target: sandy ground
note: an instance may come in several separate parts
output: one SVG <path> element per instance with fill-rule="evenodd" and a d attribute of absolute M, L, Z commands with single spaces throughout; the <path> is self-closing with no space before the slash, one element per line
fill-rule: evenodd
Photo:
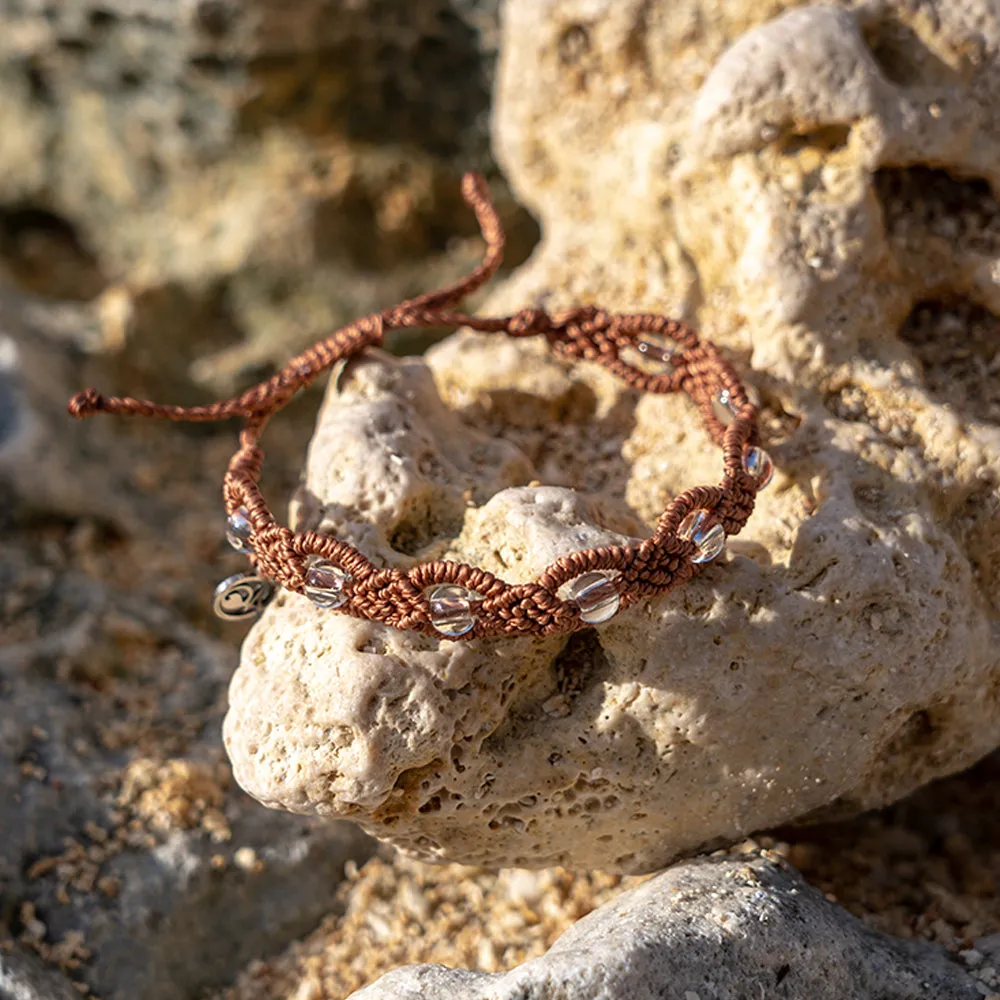
<path fill-rule="evenodd" d="M 218 994 L 215 1000 L 339 1000 L 393 968 L 411 963 L 432 963 L 489 971 L 504 971 L 544 952 L 570 924 L 642 879 L 593 874 L 574 875 L 558 869 L 535 872 L 508 870 L 498 874 L 456 865 L 434 866 L 387 854 L 350 873 L 337 895 L 345 915 L 327 918 L 314 933 L 273 960 L 252 963 L 234 987 Z M 976 941 L 1000 932 L 1000 754 L 995 754 L 970 771 L 935 784 L 889 809 L 845 822 L 763 836 L 738 848 L 767 847 L 788 859 L 817 887 L 872 927 L 904 937 L 931 941 L 964 955 L 963 960 L 982 977 L 984 996 L 1000 983 L 991 972 L 990 959 L 975 950 Z"/>

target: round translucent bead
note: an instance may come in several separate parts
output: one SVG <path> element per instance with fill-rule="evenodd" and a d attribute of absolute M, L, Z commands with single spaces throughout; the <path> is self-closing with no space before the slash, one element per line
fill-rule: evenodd
<path fill-rule="evenodd" d="M 316 607 L 324 609 L 335 609 L 341 607 L 346 601 L 347 597 L 344 591 L 347 584 L 351 582 L 352 577 L 335 564 L 323 559 L 315 559 L 307 569 L 304 592 Z"/>
<path fill-rule="evenodd" d="M 621 349 L 620 356 L 623 360 L 644 372 L 648 374 L 661 374 L 672 370 L 671 360 L 677 349 L 675 344 L 669 338 L 650 334 L 645 336 L 634 344 L 627 345 Z"/>
<path fill-rule="evenodd" d="M 249 513 L 245 507 L 240 507 L 237 511 L 227 517 L 226 526 L 226 539 L 235 550 L 244 554 L 253 554 L 253 547 L 251 541 L 253 528 L 249 518 Z"/>
<path fill-rule="evenodd" d="M 676 345 L 668 339 L 654 335 L 648 335 L 636 345 L 638 351 L 650 360 L 658 362 L 669 362 L 677 350 Z"/>
<path fill-rule="evenodd" d="M 472 611 L 473 592 L 459 585 L 443 584 L 435 587 L 429 594 L 429 599 L 431 614 L 431 623 L 438 632 L 449 638 L 456 638 L 466 634 L 473 629 L 476 619 Z"/>
<path fill-rule="evenodd" d="M 621 601 L 616 582 L 609 573 L 601 571 L 593 571 L 581 575 L 572 580 L 567 590 L 567 598 L 578 606 L 581 620 L 589 624 L 597 624 L 607 621 L 618 612 Z"/>
<path fill-rule="evenodd" d="M 774 470 L 773 462 L 769 454 L 759 447 L 754 446 L 747 449 L 744 454 L 743 465 L 745 471 L 758 480 L 758 489 L 763 489 L 769 484 L 773 476 Z"/>
<path fill-rule="evenodd" d="M 738 414 L 739 408 L 728 389 L 722 389 L 713 396 L 711 403 L 711 407 L 714 415 L 721 423 L 727 426 L 732 423 L 735 418 Z"/>
<path fill-rule="evenodd" d="M 725 547 L 726 539 L 725 529 L 719 524 L 710 525 L 711 513 L 703 508 L 688 514 L 678 527 L 678 534 L 681 538 L 692 541 L 698 549 L 692 558 L 693 563 L 702 563 L 710 561 L 719 556 Z"/>

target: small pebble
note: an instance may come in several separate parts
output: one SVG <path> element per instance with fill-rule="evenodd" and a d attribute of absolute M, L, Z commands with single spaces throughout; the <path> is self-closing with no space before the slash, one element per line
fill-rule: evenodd
<path fill-rule="evenodd" d="M 251 871 L 256 869 L 258 864 L 258 859 L 255 850 L 250 847 L 241 847 L 234 852 L 233 859 L 234 863 L 240 868 L 245 871 Z"/>

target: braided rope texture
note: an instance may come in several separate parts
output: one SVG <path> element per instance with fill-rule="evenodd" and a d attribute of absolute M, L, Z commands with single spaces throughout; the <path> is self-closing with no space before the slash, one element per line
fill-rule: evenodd
<path fill-rule="evenodd" d="M 175 421 L 211 421 L 242 418 L 239 447 L 228 465 L 223 491 L 227 515 L 244 508 L 252 527 L 250 560 L 258 573 L 293 591 L 304 593 L 309 566 L 317 557 L 339 566 L 349 577 L 339 611 L 394 627 L 440 637 L 432 622 L 429 592 L 435 585 L 454 584 L 475 592 L 475 625 L 462 638 L 565 633 L 588 627 L 575 603 L 557 596 L 561 586 L 583 573 L 616 570 L 621 607 L 664 593 L 694 576 L 696 544 L 678 535 L 678 526 L 691 511 L 704 508 L 729 536 L 739 533 L 749 518 L 761 483 L 743 467 L 744 450 L 758 441 L 758 413 L 736 373 L 713 344 L 700 340 L 686 324 L 655 313 L 615 314 L 588 305 L 551 315 L 542 309 L 526 309 L 507 317 L 474 317 L 454 310 L 458 303 L 492 277 L 501 263 L 505 237 L 483 177 L 472 172 L 463 177 L 462 194 L 476 215 L 487 249 L 483 262 L 463 280 L 354 321 L 298 355 L 267 380 L 230 399 L 203 406 L 179 407 L 126 397 L 104 396 L 91 387 L 73 396 L 68 413 L 80 419 L 99 413 L 143 416 Z M 451 561 L 433 561 L 406 570 L 377 568 L 356 548 L 331 536 L 313 532 L 295 533 L 275 520 L 258 486 L 264 456 L 258 442 L 268 420 L 302 389 L 335 364 L 382 342 L 386 331 L 427 326 L 459 326 L 516 337 L 542 336 L 558 358 L 599 363 L 636 390 L 658 393 L 684 392 L 696 405 L 711 440 L 723 450 L 723 478 L 717 486 L 695 486 L 673 499 L 660 517 L 652 537 L 635 543 L 577 551 L 550 564 L 534 582 L 512 586 L 482 568 Z M 647 337 L 669 338 L 677 348 L 664 363 L 666 370 L 652 374 L 625 359 Z M 711 403 L 725 392 L 732 421 L 720 422 Z"/>

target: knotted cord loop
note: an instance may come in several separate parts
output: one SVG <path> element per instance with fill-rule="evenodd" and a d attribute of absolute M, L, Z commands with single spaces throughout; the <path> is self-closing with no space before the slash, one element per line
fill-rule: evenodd
<path fill-rule="evenodd" d="M 226 512 L 247 535 L 245 551 L 259 574 L 289 589 L 312 597 L 319 605 L 401 629 L 436 635 L 477 637 L 564 633 L 604 621 L 639 599 L 662 594 L 692 577 L 700 564 L 720 552 L 720 538 L 740 532 L 752 512 L 756 495 L 770 476 L 770 459 L 757 446 L 757 411 L 736 373 L 713 344 L 703 341 L 684 323 L 656 313 L 616 314 L 590 304 L 552 314 L 536 306 L 502 317 L 468 316 L 454 307 L 497 273 L 506 239 L 483 177 L 472 172 L 463 178 L 462 195 L 475 213 L 487 248 L 482 263 L 463 279 L 354 321 L 302 352 L 271 377 L 232 398 L 205 406 L 179 407 L 126 397 L 107 397 L 90 387 L 70 399 L 68 413 L 81 419 L 100 412 L 181 421 L 243 420 L 239 445 L 229 464 L 222 487 Z M 484 569 L 451 561 L 433 561 L 404 570 L 376 568 L 362 552 L 338 538 L 312 531 L 297 533 L 277 523 L 258 486 L 264 457 L 258 441 L 268 420 L 323 372 L 381 342 L 389 330 L 431 326 L 466 326 L 485 333 L 503 333 L 511 337 L 544 336 L 557 358 L 601 364 L 635 390 L 658 393 L 684 392 L 696 404 L 710 438 L 722 449 L 724 474 L 719 485 L 694 487 L 671 500 L 649 539 L 574 552 L 555 561 L 532 583 L 510 585 Z M 638 367 L 621 354 L 644 343 L 643 337 L 666 338 L 674 345 L 655 371 Z"/>

